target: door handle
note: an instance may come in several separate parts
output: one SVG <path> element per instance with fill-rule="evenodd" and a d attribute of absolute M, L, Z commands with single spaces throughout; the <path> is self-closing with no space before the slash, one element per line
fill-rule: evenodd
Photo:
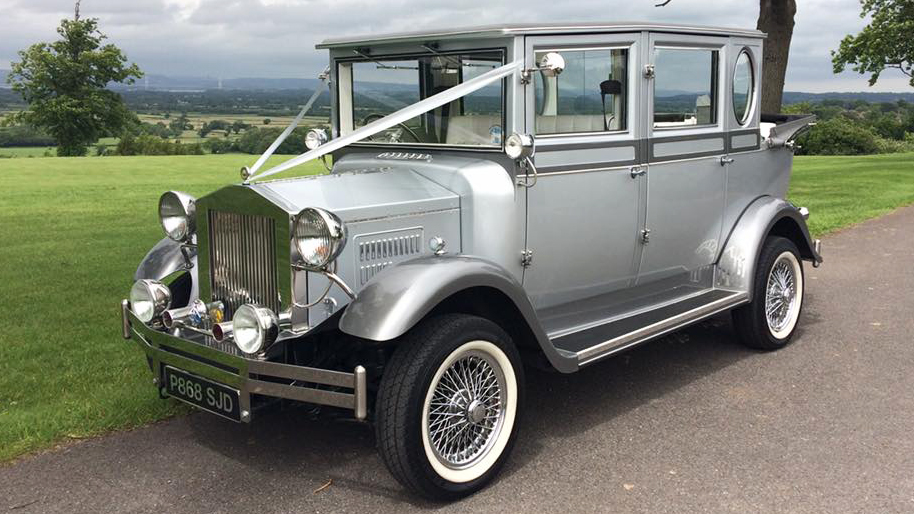
<path fill-rule="evenodd" d="M 630 168 L 630 172 L 632 179 L 634 179 L 638 178 L 638 177 L 646 174 L 646 169 L 640 166 L 634 166 Z"/>
<path fill-rule="evenodd" d="M 720 159 L 720 166 L 724 166 L 728 164 L 732 164 L 734 161 L 734 159 L 728 156 L 722 156 Z"/>

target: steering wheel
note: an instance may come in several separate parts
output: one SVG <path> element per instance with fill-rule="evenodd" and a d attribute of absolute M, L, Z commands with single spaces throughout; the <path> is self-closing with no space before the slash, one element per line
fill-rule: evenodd
<path fill-rule="evenodd" d="M 386 116 L 379 113 L 373 113 L 369 114 L 362 119 L 360 125 L 365 126 L 366 125 L 375 119 L 380 119 Z M 403 123 L 399 123 L 397 126 L 401 127 L 403 129 L 411 135 L 415 142 L 419 143 L 423 142 L 418 135 L 409 127 Z M 376 134 L 366 139 L 373 141 L 375 140 L 374 137 L 378 134 Z"/>

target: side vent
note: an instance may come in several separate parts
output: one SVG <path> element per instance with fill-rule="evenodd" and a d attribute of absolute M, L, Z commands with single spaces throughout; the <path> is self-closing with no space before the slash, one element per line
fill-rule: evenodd
<path fill-rule="evenodd" d="M 359 235 L 354 239 L 357 249 L 356 259 L 357 263 L 356 276 L 358 277 L 360 286 L 365 284 L 378 273 L 387 267 L 422 253 L 423 231 L 421 227 Z"/>

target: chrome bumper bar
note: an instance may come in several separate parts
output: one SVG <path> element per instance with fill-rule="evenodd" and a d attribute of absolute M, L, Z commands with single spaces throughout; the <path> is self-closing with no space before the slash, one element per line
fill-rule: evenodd
<path fill-rule="evenodd" d="M 352 409 L 356 418 L 361 420 L 367 418 L 367 380 L 365 367 L 356 366 L 352 373 L 255 360 L 228 354 L 202 344 L 152 329 L 138 319 L 130 310 L 128 300 L 123 300 L 121 304 L 122 327 L 124 339 L 134 339 L 151 361 L 156 386 L 161 386 L 162 370 L 165 364 L 238 390 L 240 394 L 241 422 L 251 422 L 251 395 L 255 394 L 316 404 Z M 330 386 L 353 390 L 350 393 L 293 385 L 296 382 Z M 291 380 L 293 384 L 278 383 L 262 380 L 269 377 Z"/>

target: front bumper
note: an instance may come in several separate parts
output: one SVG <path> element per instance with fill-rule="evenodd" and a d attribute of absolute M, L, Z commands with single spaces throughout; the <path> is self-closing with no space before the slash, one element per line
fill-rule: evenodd
<path fill-rule="evenodd" d="M 154 376 L 154 383 L 160 387 L 162 383 L 162 368 L 167 365 L 238 390 L 242 422 L 251 422 L 251 395 L 258 395 L 351 409 L 357 419 L 365 419 L 367 415 L 367 389 L 365 367 L 358 366 L 350 373 L 250 359 L 228 354 L 189 339 L 180 338 L 151 328 L 139 320 L 131 311 L 127 299 L 121 302 L 122 327 L 124 339 L 134 339 L 150 361 Z M 314 385 L 350 389 L 352 393 L 315 388 Z"/>

